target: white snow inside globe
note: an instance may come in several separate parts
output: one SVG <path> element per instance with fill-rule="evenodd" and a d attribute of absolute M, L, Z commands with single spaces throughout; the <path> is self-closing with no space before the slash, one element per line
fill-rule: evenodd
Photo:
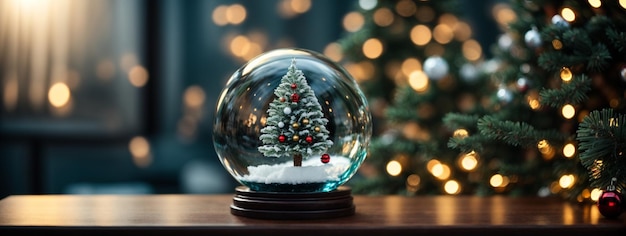
<path fill-rule="evenodd" d="M 213 127 L 213 142 L 219 158 L 224 167 L 238 182 L 254 191 L 273 192 L 327 192 L 335 190 L 353 176 L 366 157 L 372 130 L 371 123 L 371 116 L 366 99 L 353 78 L 340 66 L 319 53 L 304 49 L 289 48 L 270 51 L 257 56 L 241 67 L 231 76 L 219 97 Z"/>

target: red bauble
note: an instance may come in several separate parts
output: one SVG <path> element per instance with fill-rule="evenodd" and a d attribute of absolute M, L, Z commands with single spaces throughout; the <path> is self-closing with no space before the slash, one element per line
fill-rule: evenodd
<path fill-rule="evenodd" d="M 280 102 L 284 102 L 287 100 L 283 97 L 281 97 L 280 100 Z"/>
<path fill-rule="evenodd" d="M 296 103 L 299 102 L 300 96 L 296 93 L 295 93 L 291 95 L 291 101 Z"/>
<path fill-rule="evenodd" d="M 597 205 L 599 210 L 602 215 L 608 218 L 616 218 L 622 213 L 623 209 L 623 197 L 619 192 L 615 191 L 603 191 L 598 200 Z"/>
<path fill-rule="evenodd" d="M 308 143 L 312 143 L 313 141 L 313 140 L 312 136 L 307 136 L 305 139 L 306 142 Z"/>
<path fill-rule="evenodd" d="M 285 135 L 281 135 L 278 137 L 278 141 L 281 143 L 284 143 L 286 140 L 286 136 Z"/>
<path fill-rule="evenodd" d="M 291 84 L 291 89 L 296 89 L 297 87 L 298 86 L 294 83 Z"/>
<path fill-rule="evenodd" d="M 330 155 L 325 153 L 325 155 L 324 153 L 321 157 L 321 162 L 324 163 L 328 163 L 330 160 Z"/>

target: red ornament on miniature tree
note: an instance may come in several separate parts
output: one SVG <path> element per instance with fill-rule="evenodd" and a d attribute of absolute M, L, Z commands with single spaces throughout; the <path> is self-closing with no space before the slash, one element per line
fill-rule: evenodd
<path fill-rule="evenodd" d="M 290 87 L 292 88 L 290 89 L 296 89 L 297 88 L 297 84 L 293 83 L 292 83 Z"/>
<path fill-rule="evenodd" d="M 306 142 L 308 143 L 312 143 L 313 141 L 313 140 L 312 136 L 307 136 L 305 139 Z"/>
<path fill-rule="evenodd" d="M 291 95 L 291 101 L 296 103 L 299 102 L 300 96 L 296 93 L 295 93 Z"/>
<path fill-rule="evenodd" d="M 325 153 L 325 155 L 324 153 L 321 157 L 321 162 L 324 163 L 328 163 L 330 160 L 330 155 Z"/>
<path fill-rule="evenodd" d="M 285 135 L 281 135 L 278 137 L 278 141 L 281 143 L 284 143 L 286 140 L 286 136 Z"/>

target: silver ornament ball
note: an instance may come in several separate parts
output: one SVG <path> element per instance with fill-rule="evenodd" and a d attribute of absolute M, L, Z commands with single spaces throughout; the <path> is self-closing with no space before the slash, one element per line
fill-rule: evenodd
<path fill-rule="evenodd" d="M 449 67 L 447 62 L 442 57 L 438 56 L 432 56 L 428 58 L 427 58 L 424 63 L 423 65 L 423 69 L 426 74 L 429 78 L 434 80 L 438 80 L 442 78 L 447 75 L 449 71 Z"/>
<path fill-rule="evenodd" d="M 541 40 L 541 36 L 539 32 L 536 28 L 534 28 L 525 33 L 524 38 L 526 45 L 532 48 L 537 48 L 540 46 L 541 46 L 542 41 Z"/>

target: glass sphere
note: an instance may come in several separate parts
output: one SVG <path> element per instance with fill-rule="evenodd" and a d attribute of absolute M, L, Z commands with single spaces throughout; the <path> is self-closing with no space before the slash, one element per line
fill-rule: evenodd
<path fill-rule="evenodd" d="M 240 183 L 255 191 L 276 192 L 325 192 L 332 191 L 350 179 L 355 173 L 366 157 L 372 131 L 370 111 L 366 99 L 354 79 L 340 66 L 319 53 L 303 49 L 288 48 L 270 51 L 255 57 L 236 71 L 229 79 L 219 98 L 214 122 L 213 139 L 215 149 L 221 162 L 227 171 Z M 286 82 L 286 78 L 291 79 L 301 79 L 305 81 Z"/>

